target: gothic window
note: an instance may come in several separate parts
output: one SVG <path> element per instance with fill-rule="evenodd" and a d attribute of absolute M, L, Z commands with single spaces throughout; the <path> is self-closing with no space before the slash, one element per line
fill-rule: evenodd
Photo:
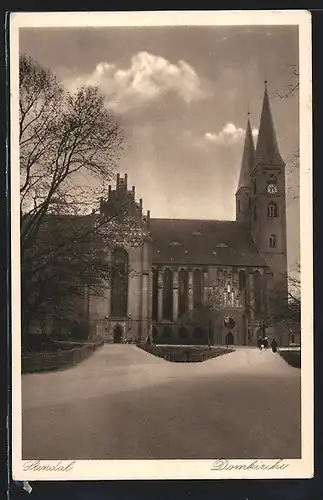
<path fill-rule="evenodd" d="M 154 326 L 153 325 L 152 332 L 152 339 L 154 343 L 157 341 L 158 336 L 158 332 L 156 327 Z"/>
<path fill-rule="evenodd" d="M 179 305 L 178 303 L 179 311 L 179 316 L 183 315 L 187 310 L 188 308 L 188 274 L 187 270 L 183 269 L 181 269 L 179 273 Z"/>
<path fill-rule="evenodd" d="M 254 274 L 254 290 L 255 310 L 255 315 L 257 319 L 261 316 L 262 308 L 262 277 L 260 272 L 256 271 Z"/>
<path fill-rule="evenodd" d="M 267 212 L 268 218 L 277 218 L 278 216 L 278 211 L 276 203 L 272 202 L 270 202 L 268 206 L 268 208 Z"/>
<path fill-rule="evenodd" d="M 241 211 L 241 203 L 239 199 L 237 203 L 238 205 L 238 213 L 242 212 Z"/>
<path fill-rule="evenodd" d="M 128 254 L 123 248 L 119 248 L 113 251 L 112 258 L 112 264 L 111 287 L 111 317 L 125 317 L 127 314 L 128 290 Z"/>
<path fill-rule="evenodd" d="M 269 243 L 270 248 L 276 248 L 276 237 L 273 233 L 271 236 L 270 234 Z"/>
<path fill-rule="evenodd" d="M 256 179 L 254 179 L 253 182 L 253 195 L 256 195 L 257 191 L 257 186 Z"/>
<path fill-rule="evenodd" d="M 163 318 L 165 319 L 172 320 L 173 312 L 173 276 L 171 271 L 168 267 L 164 270 L 163 277 Z"/>
<path fill-rule="evenodd" d="M 203 278 L 203 274 L 199 269 L 195 269 L 193 273 L 193 308 L 197 308 L 202 305 L 202 301 L 203 281 L 202 283 Z"/>
<path fill-rule="evenodd" d="M 152 294 L 152 319 L 157 321 L 158 317 L 158 272 L 154 267 L 153 272 L 153 284 L 152 289 L 153 287 Z"/>
<path fill-rule="evenodd" d="M 257 207 L 255 204 L 253 211 L 253 215 L 254 221 L 257 221 Z"/>

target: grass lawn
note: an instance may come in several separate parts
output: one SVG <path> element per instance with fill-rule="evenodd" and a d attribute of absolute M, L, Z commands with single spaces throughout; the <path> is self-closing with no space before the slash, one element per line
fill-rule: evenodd
<path fill-rule="evenodd" d="M 171 362 L 200 362 L 226 354 L 230 354 L 235 349 L 223 347 L 187 345 L 183 346 L 179 345 L 139 345 L 138 347 L 154 355 L 165 359 Z"/>

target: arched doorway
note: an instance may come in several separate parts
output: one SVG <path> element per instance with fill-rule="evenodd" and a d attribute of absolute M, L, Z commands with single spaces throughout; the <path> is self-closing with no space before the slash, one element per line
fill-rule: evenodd
<path fill-rule="evenodd" d="M 116 343 L 121 343 L 122 339 L 122 330 L 120 326 L 119 325 L 115 327 L 113 334 L 113 342 Z"/>
<path fill-rule="evenodd" d="M 232 333 L 233 332 L 228 332 L 226 335 L 226 345 L 233 345 L 234 343 L 234 337 Z"/>

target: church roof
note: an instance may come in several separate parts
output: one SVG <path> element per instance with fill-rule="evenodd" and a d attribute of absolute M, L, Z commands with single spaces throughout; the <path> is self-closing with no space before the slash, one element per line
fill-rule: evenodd
<path fill-rule="evenodd" d="M 279 166 L 284 165 L 284 162 L 280 154 L 273 122 L 267 90 L 267 86 L 265 83 L 265 89 L 262 109 L 257 143 L 255 155 L 255 165 L 259 164 Z"/>
<path fill-rule="evenodd" d="M 246 132 L 243 152 L 241 164 L 239 180 L 238 185 L 238 191 L 242 187 L 249 187 L 250 183 L 250 173 L 252 169 L 254 164 L 255 148 L 251 129 L 250 120 L 248 119 Z"/>
<path fill-rule="evenodd" d="M 150 231 L 152 239 L 152 262 L 156 264 L 160 263 L 183 264 L 237 266 L 267 266 L 264 258 L 259 254 L 253 238 L 249 231 L 248 223 L 231 221 L 176 219 L 152 219 L 150 221 Z"/>

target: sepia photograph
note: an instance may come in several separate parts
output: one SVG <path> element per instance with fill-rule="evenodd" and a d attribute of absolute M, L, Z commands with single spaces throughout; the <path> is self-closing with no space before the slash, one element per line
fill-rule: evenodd
<path fill-rule="evenodd" d="M 79 464 L 84 465 L 84 478 L 150 478 L 242 476 L 293 477 L 293 462 L 298 474 L 312 474 L 312 435 L 312 262 L 310 18 L 307 12 L 211 12 L 172 13 L 144 13 L 14 14 L 11 20 L 11 117 L 12 243 L 13 401 L 13 443 L 17 446 L 16 467 L 26 478 L 71 479 Z"/>

